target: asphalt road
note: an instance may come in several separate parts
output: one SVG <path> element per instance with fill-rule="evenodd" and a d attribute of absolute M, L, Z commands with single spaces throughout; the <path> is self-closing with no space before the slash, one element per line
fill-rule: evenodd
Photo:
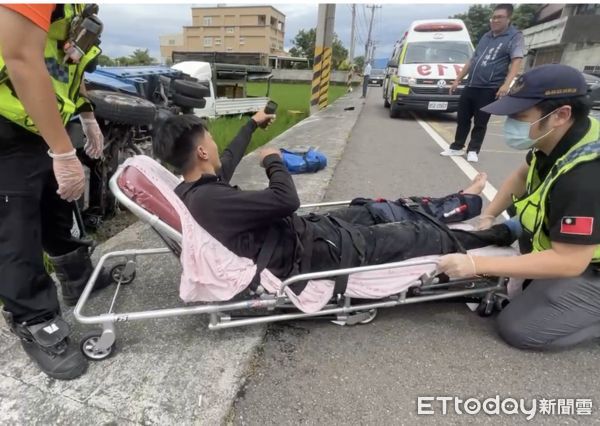
<path fill-rule="evenodd" d="M 417 415 L 417 398 L 446 396 L 484 400 L 491 397 L 524 399 L 527 408 L 538 398 L 536 414 L 530 424 L 600 423 L 600 388 L 597 384 L 600 353 L 598 341 L 559 353 L 535 353 L 519 351 L 505 345 L 496 335 L 493 318 L 482 319 L 460 303 L 437 303 L 404 306 L 380 311 L 376 320 L 369 325 L 341 327 L 325 322 L 295 322 L 270 326 L 263 346 L 257 355 L 248 381 L 238 396 L 231 419 L 234 424 L 439 424 L 458 423 L 523 424 L 527 422 L 525 414 L 458 414 L 450 402 L 447 415 L 443 415 L 441 402 L 433 403 L 434 415 Z M 327 200 L 348 199 L 355 196 L 443 195 L 464 187 L 468 182 L 466 175 L 452 160 L 439 156 L 441 149 L 414 118 L 390 119 L 382 101 L 380 88 L 371 88 L 363 111 L 328 190 Z M 493 119 L 476 169 L 488 172 L 492 186 L 498 188 L 504 176 L 523 160 L 523 155 L 504 147 L 501 138 L 501 121 Z M 440 114 L 423 117 L 445 139 L 451 139 L 454 131 L 454 116 Z M 578 415 L 578 410 L 568 408 L 580 398 L 592 400 L 591 416 Z M 549 405 L 555 413 L 573 410 L 574 415 L 542 414 L 540 398 L 558 400 Z M 492 413 L 495 405 L 487 405 Z"/>

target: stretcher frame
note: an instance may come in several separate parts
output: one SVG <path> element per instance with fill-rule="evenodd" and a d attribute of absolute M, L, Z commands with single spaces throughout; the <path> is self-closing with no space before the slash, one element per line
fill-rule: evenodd
<path fill-rule="evenodd" d="M 122 165 L 110 180 L 109 186 L 118 201 L 141 220 L 150 225 L 165 243 L 166 247 L 150 249 L 129 249 L 110 252 L 101 256 L 74 309 L 74 317 L 80 324 L 99 325 L 101 329 L 86 333 L 81 342 L 81 350 L 89 359 L 100 360 L 110 356 L 116 337 L 116 323 L 188 315 L 209 314 L 208 330 L 214 330 L 282 321 L 320 318 L 330 320 L 339 325 L 367 324 L 375 318 L 378 309 L 418 303 L 460 298 L 474 298 L 479 295 L 484 305 L 480 314 L 489 314 L 505 298 L 507 278 L 476 277 L 442 282 L 433 275 L 423 275 L 410 287 L 398 294 L 381 299 L 368 300 L 362 299 L 356 304 L 350 296 L 339 296 L 327 303 L 322 310 L 314 313 L 306 313 L 299 311 L 284 293 L 285 288 L 296 282 L 376 270 L 435 264 L 432 260 L 403 261 L 383 264 L 340 269 L 295 275 L 282 282 L 282 286 L 277 294 L 256 293 L 247 299 L 239 300 L 240 294 L 227 302 L 202 303 L 189 306 L 120 313 L 113 310 L 121 287 L 135 278 L 136 263 L 137 257 L 172 254 L 179 258 L 182 235 L 158 217 L 137 204 L 119 188 L 118 179 L 125 169 Z M 124 260 L 119 264 L 119 276 L 114 278 L 116 286 L 108 312 L 90 316 L 84 315 L 83 312 L 99 276 L 107 261 L 115 258 Z M 351 201 L 338 201 L 301 205 L 301 209 L 325 208 L 348 205 Z M 252 315 L 238 314 L 247 311 Z"/>

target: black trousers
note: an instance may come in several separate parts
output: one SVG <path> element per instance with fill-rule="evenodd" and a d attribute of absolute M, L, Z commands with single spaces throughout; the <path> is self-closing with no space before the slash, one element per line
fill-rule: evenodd
<path fill-rule="evenodd" d="M 0 297 L 6 310 L 13 314 L 15 321 L 28 321 L 59 312 L 59 306 L 55 284 L 45 269 L 43 261 L 43 250 L 52 256 L 63 255 L 79 248 L 82 244 L 72 238 L 70 233 L 73 223 L 73 212 L 72 205 L 63 200 L 56 194 L 57 186 L 52 167 L 52 160 L 47 153 L 48 148 L 42 138 L 19 127 L 0 117 Z"/>
<path fill-rule="evenodd" d="M 474 151 L 479 153 L 486 133 L 488 122 L 490 118 L 490 114 L 481 111 L 481 108 L 493 102 L 498 89 L 496 88 L 475 88 L 466 86 L 460 97 L 457 115 L 457 127 L 454 142 L 450 145 L 450 149 L 460 150 L 464 148 L 468 136 L 471 129 L 471 122 L 473 119 L 473 127 L 471 133 L 471 139 L 468 146 L 467 151 Z"/>
<path fill-rule="evenodd" d="M 388 223 L 377 223 L 367 209 L 363 206 L 351 206 L 346 208 L 335 210 L 325 215 L 314 215 L 311 224 L 313 228 L 313 250 L 311 258 L 310 271 L 315 272 L 340 268 L 342 242 L 339 230 L 335 222 L 330 220 L 327 216 L 342 220 L 353 227 L 356 237 L 354 243 L 355 252 L 352 256 L 352 266 L 373 265 L 405 260 L 410 258 L 429 255 L 453 253 L 458 250 L 454 237 L 466 250 L 484 247 L 490 245 L 507 246 L 513 243 L 515 239 L 506 225 L 496 225 L 485 231 L 474 231 L 452 230 L 451 235 L 422 217 L 416 216 L 412 219 Z"/>

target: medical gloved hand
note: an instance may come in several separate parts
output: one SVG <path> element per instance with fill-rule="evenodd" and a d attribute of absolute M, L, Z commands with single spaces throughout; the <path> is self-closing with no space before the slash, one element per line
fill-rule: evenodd
<path fill-rule="evenodd" d="M 477 274 L 475 262 L 471 255 L 467 254 L 450 254 L 441 257 L 437 266 L 437 271 L 445 274 L 452 278 L 464 278 L 476 276 Z"/>
<path fill-rule="evenodd" d="M 480 215 L 477 220 L 478 220 L 476 227 L 477 230 L 485 230 L 491 228 L 494 224 L 495 220 L 495 216 L 491 215 Z"/>
<path fill-rule="evenodd" d="M 54 154 L 49 151 L 48 153 L 53 160 L 53 170 L 58 186 L 57 194 L 63 199 L 70 202 L 79 199 L 83 193 L 85 188 L 85 177 L 82 165 L 76 155 L 76 151 L 74 148 L 71 152 L 63 154 Z"/>
<path fill-rule="evenodd" d="M 80 119 L 87 142 L 84 147 L 86 154 L 93 159 L 98 159 L 102 157 L 104 146 L 104 138 L 100 128 L 95 118 L 85 118 L 80 115 Z"/>

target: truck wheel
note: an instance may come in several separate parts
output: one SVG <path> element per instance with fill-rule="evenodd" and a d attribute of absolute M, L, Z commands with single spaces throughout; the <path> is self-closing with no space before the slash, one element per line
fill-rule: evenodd
<path fill-rule="evenodd" d="M 170 88 L 176 93 L 192 98 L 202 98 L 210 96 L 210 91 L 209 87 L 199 83 L 191 81 L 181 80 L 172 80 Z"/>
<path fill-rule="evenodd" d="M 394 119 L 399 117 L 399 115 L 400 115 L 398 110 L 394 103 L 393 102 L 390 106 L 389 111 L 389 116 Z"/>
<path fill-rule="evenodd" d="M 204 108 L 206 104 L 206 100 L 202 98 L 201 99 L 187 96 L 178 93 L 174 93 L 172 99 L 174 104 L 181 107 L 190 108 Z"/>
<path fill-rule="evenodd" d="M 88 96 L 95 107 L 94 113 L 99 118 L 110 121 L 114 123 L 130 125 L 148 125 L 153 123 L 157 110 L 155 105 L 150 101 L 137 97 L 121 93 L 102 90 L 93 90 L 88 92 Z"/>

